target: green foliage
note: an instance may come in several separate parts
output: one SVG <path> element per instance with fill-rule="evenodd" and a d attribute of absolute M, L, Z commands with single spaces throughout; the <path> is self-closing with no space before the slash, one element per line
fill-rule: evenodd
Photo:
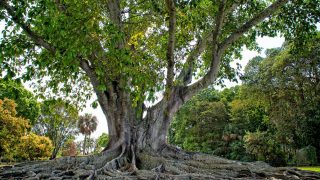
<path fill-rule="evenodd" d="M 165 19 L 168 15 L 164 2 L 150 1 L 122 1 L 119 5 L 121 23 L 117 25 L 118 19 L 112 16 L 105 0 L 89 0 L 85 1 L 77 0 L 56 2 L 48 0 L 38 1 L 29 1 L 11 0 L 10 5 L 14 11 L 13 15 L 17 18 L 11 18 L 3 7 L 0 11 L 0 19 L 6 23 L 0 43 L 1 50 L 0 57 L 2 70 L 7 77 L 17 77 L 27 80 L 36 79 L 39 92 L 47 92 L 45 96 L 50 96 L 50 93 L 61 96 L 66 95 L 70 101 L 84 101 L 90 97 L 92 88 L 89 84 L 89 80 L 80 67 L 80 60 L 89 60 L 94 70 L 93 74 L 97 77 L 97 90 L 104 91 L 110 83 L 119 79 L 130 80 L 130 86 L 124 85 L 122 87 L 131 93 L 133 105 L 141 104 L 144 100 L 154 101 L 156 93 L 163 90 L 165 75 L 164 69 L 167 64 L 165 60 L 168 38 Z M 279 13 L 269 17 L 247 32 L 229 47 L 223 55 L 219 75 L 219 83 L 224 78 L 235 80 L 238 71 L 229 65 L 235 59 L 241 57 L 241 50 L 245 46 L 251 50 L 258 49 L 255 40 L 257 36 L 275 36 L 279 33 L 284 34 L 288 40 L 298 36 L 300 41 L 307 39 L 316 29 L 316 22 L 319 22 L 319 0 L 299 0 L 288 3 Z M 213 31 L 220 4 L 218 1 L 201 0 L 197 1 L 176 1 L 176 40 L 175 44 L 176 72 L 180 72 L 184 65 L 182 64 L 187 56 L 191 54 L 194 47 L 194 41 L 205 34 Z M 270 0 L 269 1 L 240 1 L 233 10 L 232 1 L 227 1 L 226 6 L 232 10 L 226 14 L 223 27 L 219 31 L 220 35 L 215 44 L 221 44 L 233 33 L 267 7 L 274 1 Z M 208 45 L 194 65 L 194 78 L 203 77 L 210 66 L 213 45 Z M 52 48 L 46 49 L 33 39 L 47 41 Z M 21 24 L 26 24 L 34 36 L 21 29 Z M 22 66 L 27 71 L 19 71 Z"/>
<path fill-rule="evenodd" d="M 306 42 L 304 46 L 297 46 L 293 44 L 288 44 L 283 47 L 281 51 L 277 50 L 270 50 L 269 56 L 253 66 L 249 64 L 246 69 L 250 72 L 253 69 L 258 69 L 254 76 L 247 76 L 244 81 L 247 94 L 256 99 L 255 102 L 260 102 L 265 108 L 269 118 L 269 122 L 276 128 L 278 139 L 290 149 L 298 149 L 308 145 L 312 145 L 318 149 L 320 149 L 318 142 L 319 140 L 320 116 L 319 111 L 320 95 L 320 75 L 319 70 L 320 58 L 319 53 L 320 46 L 319 42 L 320 34 L 313 39 Z"/>
<path fill-rule="evenodd" d="M 286 162 L 285 155 L 285 154 L 282 150 L 279 142 L 275 140 L 275 137 L 265 132 L 255 131 L 257 132 L 252 133 L 248 133 L 244 136 L 244 140 L 245 144 L 244 145 L 247 151 L 255 156 L 257 160 L 261 161 L 265 161 L 271 163 L 272 165 L 279 166 L 284 166 Z"/>
<path fill-rule="evenodd" d="M 257 104 L 256 100 L 244 99 L 238 99 L 234 100 L 230 103 L 231 109 L 232 122 L 237 128 L 239 130 L 233 133 L 238 133 L 242 135 L 244 135 L 245 131 L 249 131 L 252 132 L 256 130 L 260 130 L 262 131 L 267 129 L 268 120 L 268 116 L 266 112 L 266 110 L 264 106 Z"/>
<path fill-rule="evenodd" d="M 52 153 L 53 159 L 59 151 L 66 140 L 72 137 L 77 134 L 77 130 L 76 126 L 78 118 L 78 112 L 77 108 L 70 104 L 65 102 L 60 99 L 56 100 L 47 100 L 42 103 L 41 110 L 41 114 L 37 122 L 33 128 L 33 131 L 37 134 L 49 137 L 53 144 L 54 148 Z"/>
<path fill-rule="evenodd" d="M 228 123 L 228 118 L 227 111 L 224 104 L 218 100 L 220 99 L 218 92 L 210 90 L 205 90 L 197 96 L 188 102 L 187 102 L 185 106 L 179 110 L 171 126 L 170 135 L 170 142 L 175 144 L 187 150 L 194 151 L 208 152 L 212 152 L 218 147 L 222 144 L 221 138 L 225 124 Z"/>
<path fill-rule="evenodd" d="M 2 100 L 0 98 L 0 157 L 4 157 L 6 159 L 10 159 L 11 161 L 14 155 L 15 146 L 19 143 L 21 137 L 25 135 L 26 134 L 28 129 L 30 128 L 29 123 L 26 119 L 19 117 L 17 117 L 16 105 L 13 100 L 6 99 Z"/>
<path fill-rule="evenodd" d="M 311 164 L 315 164 L 319 158 L 319 132 L 320 116 L 319 112 L 320 94 L 320 34 L 312 40 L 307 41 L 303 47 L 296 47 L 297 44 L 287 43 L 281 48 L 266 50 L 267 58 L 258 57 L 251 59 L 245 68 L 245 74 L 242 76 L 243 84 L 239 87 L 228 89 L 218 92 L 211 89 L 207 89 L 185 104 L 178 113 L 172 125 L 169 136 L 170 142 L 188 150 L 199 151 L 221 155 L 231 159 L 246 160 L 260 160 L 268 162 L 276 166 L 282 166 L 289 163 L 307 162 Z M 212 128 L 212 124 L 206 122 L 208 128 L 213 129 L 207 132 L 205 127 L 199 125 L 205 120 L 216 116 L 215 113 L 220 113 L 215 106 L 210 105 L 211 102 L 223 102 L 225 108 L 227 113 L 227 122 L 218 124 L 224 127 L 222 131 Z M 219 146 L 211 141 L 215 138 L 208 136 L 213 133 L 218 134 L 222 132 Z M 309 145 L 316 147 L 306 153 L 301 149 Z M 202 135 L 199 139 L 199 133 L 201 129 Z M 206 147 L 212 148 L 202 148 L 204 143 Z"/>
<path fill-rule="evenodd" d="M 294 158 L 296 164 L 301 166 L 302 165 L 306 166 L 311 165 L 315 165 L 317 162 L 317 155 L 316 151 L 317 151 L 315 147 L 311 146 L 306 146 L 306 147 L 299 149 L 296 154 Z"/>
<path fill-rule="evenodd" d="M 311 167 L 296 167 L 299 169 L 307 171 L 320 172 L 320 167 L 318 166 L 313 166 Z"/>
<path fill-rule="evenodd" d="M 51 153 L 52 153 L 53 147 L 51 140 L 47 137 L 43 136 L 39 136 L 33 133 L 29 134 L 21 137 L 20 140 L 19 144 L 17 144 L 16 149 L 16 154 L 15 158 L 21 160 L 28 160 L 45 159 L 49 157 L 50 157 Z"/>
<path fill-rule="evenodd" d="M 16 109 L 17 111 L 17 115 L 25 118 L 29 120 L 32 126 L 35 123 L 40 113 L 40 105 L 37 101 L 36 97 L 29 91 L 20 83 L 16 81 L 12 80 L 4 79 L 0 79 L 0 99 L 8 98 L 9 99 L 14 100 L 17 105 Z"/>
<path fill-rule="evenodd" d="M 105 133 L 103 133 L 98 137 L 97 142 L 98 146 L 102 148 L 104 148 L 108 145 L 109 141 L 109 135 Z"/>

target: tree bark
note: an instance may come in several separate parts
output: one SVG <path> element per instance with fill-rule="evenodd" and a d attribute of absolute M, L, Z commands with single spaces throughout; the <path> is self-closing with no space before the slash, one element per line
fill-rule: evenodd
<path fill-rule="evenodd" d="M 83 150 L 83 155 L 86 155 L 86 146 L 87 136 L 85 133 L 84 137 L 83 148 L 82 146 Z"/>

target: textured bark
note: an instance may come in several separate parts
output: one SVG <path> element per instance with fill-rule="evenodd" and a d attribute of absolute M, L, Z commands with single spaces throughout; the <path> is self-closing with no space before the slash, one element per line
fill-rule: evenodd
<path fill-rule="evenodd" d="M 13 167 L 0 167 L 0 179 L 88 179 L 174 179 L 178 180 L 185 179 L 226 179 L 230 180 L 235 179 L 285 179 L 289 180 L 294 179 L 320 179 L 320 174 L 315 172 L 303 171 L 293 168 L 274 168 L 263 162 L 245 162 L 233 161 L 213 156 L 196 153 L 186 153 L 179 150 L 172 151 L 171 156 L 162 156 L 144 152 L 138 153 L 138 158 L 140 162 L 138 169 L 131 169 L 128 165 L 129 161 L 113 152 L 106 155 L 89 156 L 85 157 L 67 157 L 49 161 L 21 163 Z"/>

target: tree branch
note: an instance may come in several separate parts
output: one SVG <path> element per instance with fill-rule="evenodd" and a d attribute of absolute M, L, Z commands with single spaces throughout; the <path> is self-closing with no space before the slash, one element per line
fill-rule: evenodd
<path fill-rule="evenodd" d="M 212 64 L 208 72 L 203 78 L 191 85 L 186 87 L 187 88 L 183 88 L 183 100 L 187 100 L 191 98 L 192 96 L 210 85 L 216 80 L 219 67 L 221 61 L 222 55 L 224 52 L 230 45 L 232 43 L 239 39 L 244 33 L 248 32 L 248 30 L 259 23 L 269 16 L 276 13 L 278 9 L 279 9 L 289 1 L 287 0 L 277 0 L 277 1 L 255 16 L 233 33 L 217 47 L 217 51 L 213 50 Z"/>
<path fill-rule="evenodd" d="M 222 26 L 223 26 L 225 17 L 228 11 L 234 8 L 235 2 L 228 10 L 226 7 L 226 0 L 222 0 L 219 5 L 219 8 L 218 13 L 216 17 L 215 23 L 215 27 L 213 31 L 209 33 L 204 34 L 203 37 L 198 40 L 197 44 L 188 57 L 185 64 L 184 63 L 184 67 L 178 77 L 178 79 L 182 80 L 184 86 L 187 86 L 190 82 L 191 84 L 192 77 L 192 73 L 194 62 L 200 55 L 205 49 L 208 43 L 212 42 L 214 47 L 213 48 L 213 53 L 216 53 L 218 45 L 218 38 L 221 32 Z"/>
<path fill-rule="evenodd" d="M 56 6 L 60 12 L 63 12 L 67 14 L 68 15 L 66 12 L 66 10 L 67 10 L 65 5 L 60 2 L 62 1 L 58 0 L 53 1 L 55 2 Z"/>
<path fill-rule="evenodd" d="M 213 33 L 213 43 L 214 45 L 213 50 L 213 54 L 215 54 L 217 50 L 218 46 L 218 38 L 221 32 L 225 16 L 225 12 L 226 0 L 221 0 L 219 6 L 218 14 L 217 14 L 215 22 L 216 22 L 215 27 Z"/>
<path fill-rule="evenodd" d="M 222 53 L 234 42 L 251 29 L 251 28 L 259 23 L 269 16 L 270 16 L 276 12 L 278 10 L 285 4 L 290 0 L 278 0 L 272 4 L 261 12 L 256 15 L 251 19 L 234 32 L 219 45 L 219 50 Z"/>
<path fill-rule="evenodd" d="M 204 33 L 202 37 L 198 39 L 196 46 L 194 47 L 187 58 L 186 62 L 185 62 L 183 67 L 180 73 L 177 78 L 178 80 L 182 81 L 183 85 L 185 86 L 191 83 L 192 77 L 192 73 L 195 60 L 203 53 L 208 44 L 212 38 L 212 33 Z"/>
<path fill-rule="evenodd" d="M 169 16 L 169 33 L 167 49 L 166 55 L 167 63 L 167 70 L 166 85 L 165 98 L 169 98 L 173 86 L 174 72 L 174 55 L 175 41 L 176 21 L 176 12 L 175 5 L 173 0 L 166 0 L 166 5 L 168 10 Z"/>
<path fill-rule="evenodd" d="M 40 36 L 31 30 L 29 26 L 28 25 L 24 23 L 22 19 L 16 15 L 14 8 L 9 5 L 5 0 L 1 0 L 0 3 L 0 4 L 7 12 L 11 17 L 14 22 L 21 27 L 24 31 L 37 45 L 41 46 L 49 51 L 50 51 L 53 55 L 56 51 L 55 47 L 54 47 L 47 42 Z"/>
<path fill-rule="evenodd" d="M 108 0 L 107 5 L 110 15 L 110 18 L 113 23 L 119 27 L 119 29 L 122 29 L 121 14 L 120 4 L 120 0 Z"/>

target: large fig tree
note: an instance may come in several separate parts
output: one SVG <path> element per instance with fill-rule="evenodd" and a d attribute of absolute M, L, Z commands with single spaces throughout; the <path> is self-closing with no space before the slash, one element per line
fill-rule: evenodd
<path fill-rule="evenodd" d="M 259 49 L 255 42 L 256 36 L 276 36 L 280 31 L 286 38 L 299 37 L 306 38 L 315 30 L 319 12 L 319 0 L 166 0 L 162 1 L 146 0 L 0 0 L 0 17 L 5 23 L 5 28 L 2 32 L 0 60 L 4 75 L 17 77 L 36 82 L 41 90 L 55 94 L 62 92 L 71 100 L 80 100 L 89 96 L 92 88 L 108 122 L 109 142 L 106 152 L 124 155 L 133 159 L 139 151 L 165 153 L 171 150 L 165 142 L 169 125 L 176 111 L 188 100 L 198 92 L 223 78 L 233 78 L 237 71 L 229 66 L 233 59 L 241 57 L 240 52 L 244 46 L 250 49 Z"/>

